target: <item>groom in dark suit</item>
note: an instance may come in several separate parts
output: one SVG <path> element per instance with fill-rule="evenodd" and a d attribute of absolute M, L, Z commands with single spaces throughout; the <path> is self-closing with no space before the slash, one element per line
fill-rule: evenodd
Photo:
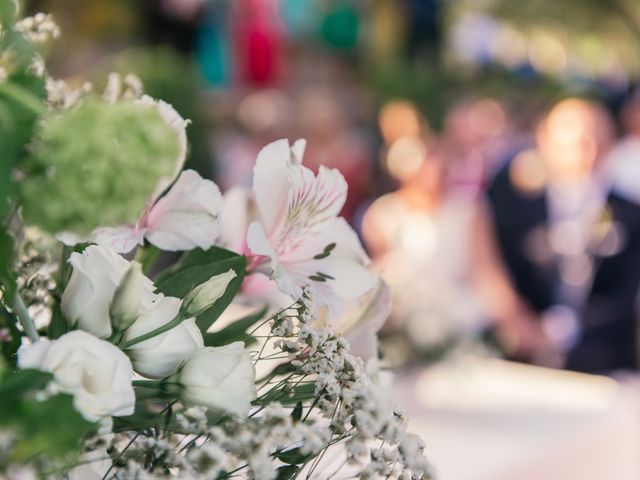
<path fill-rule="evenodd" d="M 555 106 L 541 123 L 537 132 L 537 148 L 518 153 L 497 175 L 487 193 L 497 247 L 516 293 L 541 322 L 542 329 L 566 368 L 586 372 L 601 372 L 638 368 L 637 296 L 640 285 L 640 206 L 616 188 L 616 174 L 604 159 L 613 137 L 611 120 L 605 110 L 595 103 L 573 99 L 564 101 Z"/>

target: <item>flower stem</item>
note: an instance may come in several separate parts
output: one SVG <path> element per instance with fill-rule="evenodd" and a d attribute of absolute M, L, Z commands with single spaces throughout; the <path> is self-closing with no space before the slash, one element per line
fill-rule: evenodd
<path fill-rule="evenodd" d="M 138 248 L 135 255 L 134 260 L 138 261 L 142 265 L 142 269 L 143 273 L 148 274 L 150 270 L 161 251 L 161 250 L 156 247 L 152 245 L 146 245 Z"/>
<path fill-rule="evenodd" d="M 61 250 L 59 267 L 58 272 L 58 288 L 61 293 L 66 286 L 70 276 L 70 270 L 69 265 L 67 261 L 69 257 L 73 250 L 73 248 L 69 246 L 63 244 Z"/>
<path fill-rule="evenodd" d="M 135 380 L 131 382 L 134 387 L 155 388 L 160 389 L 164 387 L 164 382 L 162 381 L 146 380 Z"/>
<path fill-rule="evenodd" d="M 39 336 L 32 320 L 27 311 L 27 309 L 22 298 L 18 292 L 16 292 L 14 298 L 14 308 L 20 322 L 25 332 L 29 338 L 33 343 L 39 341 Z"/>
<path fill-rule="evenodd" d="M 121 350 L 126 350 L 132 346 L 137 344 L 150 338 L 152 338 L 174 328 L 180 324 L 185 318 L 180 312 L 171 321 L 147 333 L 126 342 L 121 346 Z"/>
<path fill-rule="evenodd" d="M 41 114 L 46 111 L 46 107 L 36 96 L 26 89 L 12 82 L 5 81 L 0 83 L 0 90 L 5 94 L 21 104 L 35 114 Z"/>

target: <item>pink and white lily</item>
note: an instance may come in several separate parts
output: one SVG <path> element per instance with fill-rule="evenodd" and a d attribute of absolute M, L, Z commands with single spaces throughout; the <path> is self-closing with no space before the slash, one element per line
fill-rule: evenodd
<path fill-rule="evenodd" d="M 375 287 L 379 279 L 366 268 L 370 260 L 364 251 L 356 234 L 343 218 L 337 217 L 346 199 L 347 183 L 338 170 L 321 167 L 317 176 L 309 169 L 301 164 L 306 142 L 302 139 L 290 146 L 288 140 L 279 140 L 264 147 L 258 155 L 254 171 L 253 188 L 257 210 L 257 221 L 250 223 L 247 234 L 247 247 L 250 254 L 250 268 L 266 273 L 275 281 L 282 292 L 294 298 L 300 298 L 304 285 L 310 285 L 316 302 L 328 307 L 333 316 L 339 312 L 344 301 L 354 300 Z"/>

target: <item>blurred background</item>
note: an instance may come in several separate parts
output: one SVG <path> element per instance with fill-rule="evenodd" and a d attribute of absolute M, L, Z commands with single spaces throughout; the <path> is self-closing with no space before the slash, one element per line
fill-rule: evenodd
<path fill-rule="evenodd" d="M 423 435 L 436 470 L 444 480 L 640 478 L 640 399 L 635 374 L 638 365 L 637 300 L 640 283 L 640 60 L 640 6 L 636 0 L 140 0 L 42 1 L 25 2 L 28 12 L 50 11 L 64 32 L 49 53 L 50 71 L 77 87 L 90 80 L 100 92 L 109 71 L 138 74 L 148 94 L 173 104 L 189 120 L 190 166 L 216 181 L 223 192 L 235 185 L 250 185 L 255 157 L 262 146 L 280 137 L 308 139 L 305 165 L 338 167 L 350 185 L 343 214 L 360 234 L 375 267 L 392 287 L 395 307 L 381 333 L 381 350 L 396 378 L 395 395 L 415 422 L 410 426 Z"/>

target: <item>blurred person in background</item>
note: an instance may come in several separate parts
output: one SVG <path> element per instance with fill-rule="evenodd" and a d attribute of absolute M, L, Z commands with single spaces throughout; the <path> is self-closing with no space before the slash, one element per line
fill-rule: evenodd
<path fill-rule="evenodd" d="M 487 211 L 480 212 L 474 236 L 478 260 L 483 263 L 485 272 L 492 272 L 503 290 L 486 283 L 483 297 L 499 305 L 501 295 L 511 299 L 504 303 L 498 328 L 513 356 L 584 372 L 606 372 L 637 367 L 637 318 L 635 306 L 640 280 L 640 206 L 618 192 L 614 172 L 607 167 L 606 155 L 613 141 L 612 121 L 604 108 L 595 102 L 570 99 L 558 103 L 538 125 L 536 148 L 520 152 L 496 176 L 487 193 Z"/>
<path fill-rule="evenodd" d="M 469 282 L 470 244 L 470 230 L 474 207 L 467 199 L 450 195 L 444 190 L 446 171 L 442 149 L 432 140 L 428 140 L 423 136 L 404 136 L 396 139 L 390 146 L 386 155 L 386 170 L 400 183 L 398 189 L 377 199 L 366 212 L 363 223 L 364 240 L 376 266 L 392 289 L 393 299 L 392 313 L 386 328 L 389 340 L 384 354 L 396 365 L 423 358 L 433 358 L 452 348 L 461 340 L 469 339 L 483 329 L 482 315 Z"/>
<path fill-rule="evenodd" d="M 617 192 L 640 204 L 640 88 L 636 88 L 622 106 L 619 121 L 623 135 L 610 152 L 607 160 Z"/>
<path fill-rule="evenodd" d="M 284 27 L 280 15 L 278 0 L 236 0 L 232 5 L 232 23 L 231 34 L 233 46 L 233 56 L 236 66 L 238 79 L 242 84 L 259 87 L 276 84 L 283 76 L 283 57 Z"/>
<path fill-rule="evenodd" d="M 513 134 L 508 128 L 507 112 L 501 103 L 492 98 L 483 98 L 476 100 L 466 100 L 456 103 L 445 116 L 442 140 L 447 158 L 447 182 L 450 187 L 465 195 L 476 197 L 482 192 L 489 173 L 494 167 L 491 163 L 504 156 L 504 152 L 513 146 L 514 141 Z"/>

